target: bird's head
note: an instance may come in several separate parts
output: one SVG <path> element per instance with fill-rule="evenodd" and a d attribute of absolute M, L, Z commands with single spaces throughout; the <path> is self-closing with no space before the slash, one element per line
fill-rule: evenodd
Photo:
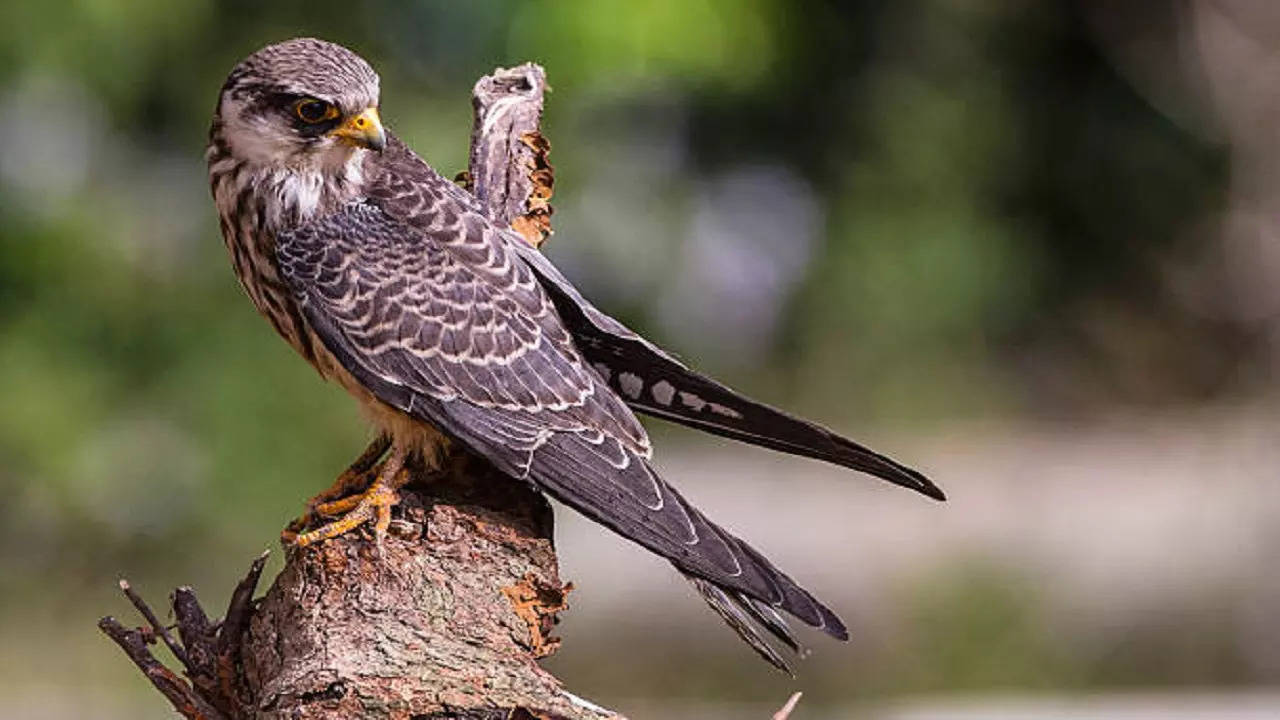
<path fill-rule="evenodd" d="M 230 73 L 221 91 L 212 131 L 238 161 L 262 168 L 334 168 L 343 166 L 356 155 L 367 150 L 381 151 L 387 139 L 379 117 L 379 77 L 369 64 L 353 52 L 337 44 L 310 38 L 298 38 L 267 46 L 243 60 Z"/>

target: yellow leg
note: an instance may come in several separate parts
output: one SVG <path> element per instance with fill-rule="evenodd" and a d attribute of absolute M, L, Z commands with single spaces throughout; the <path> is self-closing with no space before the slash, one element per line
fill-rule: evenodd
<path fill-rule="evenodd" d="M 373 484 L 370 474 L 377 472 L 377 461 L 384 455 L 391 444 L 389 436 L 380 433 L 362 453 L 344 472 L 340 474 L 333 484 L 307 501 L 304 513 L 290 522 L 281 534 L 283 544 L 291 544 L 301 532 L 324 515 L 340 514 L 342 510 L 326 513 L 320 512 L 320 508 L 331 505 L 335 501 L 353 496 L 357 496 Z"/>
<path fill-rule="evenodd" d="M 335 517 L 347 513 L 356 507 L 363 497 L 364 490 L 357 493 L 329 502 L 320 503 L 314 506 L 314 511 L 317 516 L 330 517 Z M 370 489 L 374 483 L 371 483 L 365 490 Z"/>
<path fill-rule="evenodd" d="M 341 517 L 315 530 L 296 536 L 293 540 L 294 546 L 303 547 L 336 537 L 351 531 L 370 520 L 374 521 L 373 529 L 376 543 L 380 546 L 391 522 L 391 509 L 399 500 L 398 489 L 409 481 L 409 473 L 404 467 L 405 458 L 403 450 L 393 449 L 373 483 L 364 491 L 358 495 L 318 505 L 316 511 L 324 515 L 334 515 L 345 512 Z"/>
<path fill-rule="evenodd" d="M 377 462 L 386 452 L 391 444 L 389 436 L 380 433 L 362 453 L 335 481 L 330 487 L 310 499 L 307 504 L 309 511 L 326 502 L 349 496 L 353 490 L 362 489 L 368 486 L 367 482 L 361 483 L 375 466 Z"/>

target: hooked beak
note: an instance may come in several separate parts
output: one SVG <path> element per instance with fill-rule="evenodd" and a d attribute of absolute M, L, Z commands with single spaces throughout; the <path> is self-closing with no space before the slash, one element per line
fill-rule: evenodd
<path fill-rule="evenodd" d="M 386 135 L 376 107 L 369 107 L 358 114 L 351 116 L 331 132 L 331 134 L 353 145 L 381 152 L 386 146 Z"/>

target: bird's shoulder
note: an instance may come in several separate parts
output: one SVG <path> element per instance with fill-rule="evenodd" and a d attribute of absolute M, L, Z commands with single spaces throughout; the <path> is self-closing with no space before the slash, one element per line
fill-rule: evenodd
<path fill-rule="evenodd" d="M 367 164 L 368 179 L 363 192 L 365 202 L 375 205 L 396 220 L 422 230 L 451 225 L 464 218 L 470 224 L 481 226 L 488 224 L 488 219 L 478 201 L 464 189 L 441 175 L 394 134 L 388 133 L 388 145 L 382 153 L 371 156 Z"/>

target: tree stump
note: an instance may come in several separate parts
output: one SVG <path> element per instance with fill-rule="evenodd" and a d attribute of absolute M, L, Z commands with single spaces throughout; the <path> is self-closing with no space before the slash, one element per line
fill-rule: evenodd
<path fill-rule="evenodd" d="M 294 553 L 268 593 L 255 607 L 242 650 L 244 684 L 260 718 L 509 718 L 519 711 L 538 718 L 600 719 L 614 716 L 565 694 L 557 681 L 535 662 L 555 651 L 559 641 L 550 634 L 569 588 L 560 583 L 553 541 L 551 507 L 534 491 L 473 461 L 466 469 L 405 492 L 391 532 L 380 551 L 369 539 L 353 534 Z"/>

